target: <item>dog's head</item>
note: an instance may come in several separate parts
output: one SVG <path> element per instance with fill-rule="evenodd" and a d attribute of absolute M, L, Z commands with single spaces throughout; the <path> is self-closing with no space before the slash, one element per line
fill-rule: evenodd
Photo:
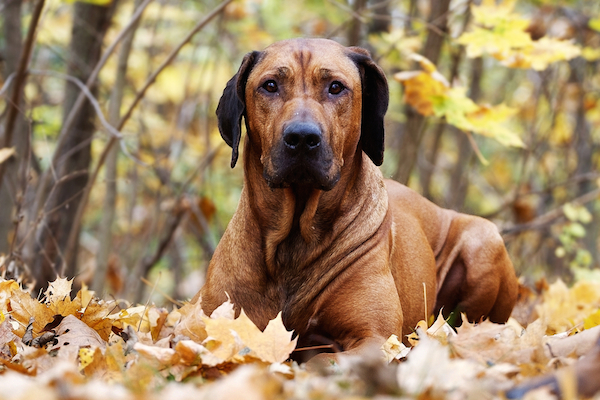
<path fill-rule="evenodd" d="M 241 118 L 245 117 L 249 139 L 260 155 L 264 176 L 271 188 L 288 187 L 296 184 L 307 185 L 324 190 L 332 189 L 339 179 L 341 167 L 361 148 L 377 166 L 382 164 L 384 149 L 384 115 L 387 109 L 389 97 L 387 83 L 384 73 L 374 62 L 366 50 L 354 47 L 345 47 L 333 41 L 324 39 L 294 39 L 275 43 L 261 52 L 256 51 L 246 55 L 238 72 L 227 84 L 217 108 L 218 122 L 221 136 L 233 149 L 231 167 L 236 164 L 241 133 Z"/>

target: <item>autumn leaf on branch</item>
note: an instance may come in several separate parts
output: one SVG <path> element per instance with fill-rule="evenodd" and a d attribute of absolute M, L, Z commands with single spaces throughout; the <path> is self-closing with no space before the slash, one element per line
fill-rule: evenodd
<path fill-rule="evenodd" d="M 479 105 L 473 102 L 466 94 L 465 88 L 461 87 L 451 88 L 447 81 L 430 61 L 423 57 L 415 54 L 411 57 L 417 61 L 423 70 L 419 71 L 406 71 L 395 74 L 394 78 L 403 84 L 405 89 L 404 101 L 413 107 L 420 113 L 426 116 L 434 115 L 440 118 L 445 118 L 447 122 L 466 132 L 471 132 L 494 139 L 506 146 L 524 147 L 524 144 L 518 134 L 506 126 L 510 119 L 517 111 L 503 104 L 495 106 Z"/>
<path fill-rule="evenodd" d="M 457 39 L 458 43 L 465 46 L 468 57 L 473 58 L 488 54 L 500 61 L 503 65 L 513 68 L 530 68 L 538 71 L 545 70 L 550 64 L 560 61 L 567 61 L 582 54 L 582 48 L 569 41 L 546 37 L 534 41 L 526 30 L 530 24 L 529 20 L 512 11 L 516 2 L 512 0 L 504 1 L 498 4 L 493 0 L 484 0 L 480 6 L 473 4 L 471 8 L 475 25 L 471 31 L 463 34 Z M 590 49 L 586 53 L 591 56 Z"/>

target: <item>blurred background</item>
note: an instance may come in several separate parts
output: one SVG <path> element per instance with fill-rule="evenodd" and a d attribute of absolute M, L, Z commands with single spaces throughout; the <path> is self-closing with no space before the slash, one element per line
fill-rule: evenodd
<path fill-rule="evenodd" d="M 386 124 L 384 175 L 405 183 L 441 206 L 487 217 L 499 226 L 522 282 L 532 286 L 542 279 L 598 278 L 600 100 L 600 3 L 593 0 L 476 1 L 472 0 L 243 0 L 212 1 L 164 0 L 100 0 L 81 2 L 54 0 L 0 0 L 0 267 L 4 278 L 20 278 L 38 291 L 58 276 L 75 277 L 75 288 L 85 284 L 98 294 L 136 302 L 168 303 L 170 299 L 189 299 L 201 287 L 207 264 L 236 207 L 242 185 L 242 166 L 230 169 L 230 150 L 219 137 L 214 111 L 223 89 L 247 51 L 260 50 L 276 40 L 300 36 L 331 38 L 343 44 L 366 47 L 388 75 L 391 99 Z"/>

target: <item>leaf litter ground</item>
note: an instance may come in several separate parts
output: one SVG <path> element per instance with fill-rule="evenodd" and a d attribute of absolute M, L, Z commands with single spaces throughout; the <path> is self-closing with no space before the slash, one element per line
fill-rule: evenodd
<path fill-rule="evenodd" d="M 338 362 L 325 370 L 316 370 L 287 361 L 296 344 L 293 334 L 285 330 L 280 314 L 261 332 L 243 312 L 235 319 L 232 303 L 226 302 L 209 317 L 204 314 L 198 304 L 187 304 L 170 310 L 153 306 L 124 307 L 114 300 L 101 300 L 85 287 L 71 299 L 71 281 L 58 279 L 51 283 L 42 300 L 35 299 L 15 281 L 0 281 L 0 388 L 11 388 L 0 393 L 2 399 L 189 399 L 320 399 L 400 398 L 431 399 L 502 399 L 508 396 L 523 396 L 529 399 L 554 399 L 557 391 L 565 398 L 578 398 L 577 391 L 592 396 L 600 387 L 600 346 L 596 344 L 600 333 L 600 283 L 581 281 L 570 288 L 560 281 L 543 287 L 536 293 L 523 289 L 519 303 L 508 324 L 500 325 L 485 321 L 478 324 L 464 323 L 455 331 L 440 317 L 429 326 L 424 320 L 408 338 L 410 346 L 406 347 L 397 336 L 391 336 L 381 349 L 374 349 L 371 356 L 362 358 L 340 357 Z"/>

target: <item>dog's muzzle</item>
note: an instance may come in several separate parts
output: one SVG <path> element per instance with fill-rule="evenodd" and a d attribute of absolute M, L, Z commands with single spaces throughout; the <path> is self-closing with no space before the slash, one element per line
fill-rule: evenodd
<path fill-rule="evenodd" d="M 324 139 L 321 127 L 313 121 L 295 121 L 284 125 L 280 143 L 274 149 L 272 160 L 273 160 L 274 173 L 265 176 L 270 186 L 274 188 L 288 187 L 296 185 L 306 185 L 323 190 L 331 190 L 339 179 L 339 173 L 332 173 L 333 154 L 328 144 Z"/>

